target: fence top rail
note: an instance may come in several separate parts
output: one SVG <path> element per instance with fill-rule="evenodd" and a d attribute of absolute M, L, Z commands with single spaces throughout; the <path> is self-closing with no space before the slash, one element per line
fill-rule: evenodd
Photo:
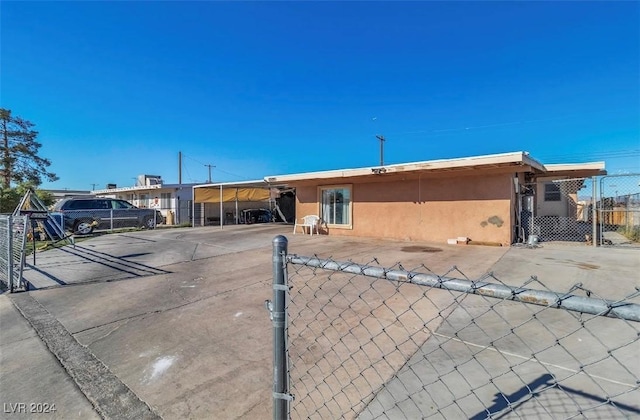
<path fill-rule="evenodd" d="M 640 176 L 640 173 L 629 173 L 625 174 L 616 174 L 604 175 L 599 178 L 603 179 L 605 178 L 624 177 L 629 177 Z"/>
<path fill-rule="evenodd" d="M 581 177 L 577 178 L 563 179 L 558 179 L 552 180 L 549 182 L 556 183 L 573 182 L 589 180 L 593 178 L 590 177 Z"/>
<path fill-rule="evenodd" d="M 406 282 L 429 287 L 485 296 L 496 299 L 517 301 L 523 303 L 596 315 L 623 319 L 640 323 L 640 305 L 623 301 L 614 301 L 574 295 L 573 291 L 581 289 L 581 285 L 576 285 L 568 293 L 563 293 L 509 286 L 499 283 L 492 283 L 483 279 L 475 281 L 466 280 L 430 274 L 367 265 L 363 265 L 348 261 L 344 262 L 296 255 L 286 255 L 288 263 L 323 269 L 328 271 L 341 272 L 392 281 Z M 640 288 L 636 287 L 633 294 L 624 299 L 640 296 Z M 485 278 L 493 278 L 490 274 Z"/>

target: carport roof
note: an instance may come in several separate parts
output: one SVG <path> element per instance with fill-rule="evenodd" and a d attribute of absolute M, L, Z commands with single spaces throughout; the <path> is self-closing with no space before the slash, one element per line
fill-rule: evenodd
<path fill-rule="evenodd" d="M 264 180 L 252 180 L 246 181 L 215 183 L 203 184 L 193 186 L 193 192 L 194 202 L 199 203 L 209 203 L 232 202 L 242 201 L 255 202 L 260 202 L 267 201 L 271 196 L 271 192 L 275 189 L 283 193 L 287 189 L 286 185 L 281 183 L 277 184 L 273 183 L 269 183 Z"/>
<path fill-rule="evenodd" d="M 223 189 L 228 188 L 273 188 L 284 187 L 287 185 L 283 183 L 277 183 L 269 182 L 265 179 L 260 180 L 255 180 L 232 182 L 213 183 L 194 185 L 193 189 L 194 188 L 218 188 L 222 187 Z"/>

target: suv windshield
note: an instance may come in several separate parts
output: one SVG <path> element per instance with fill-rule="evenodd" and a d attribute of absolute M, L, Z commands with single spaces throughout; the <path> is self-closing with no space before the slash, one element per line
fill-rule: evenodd
<path fill-rule="evenodd" d="M 136 207 L 129 203 L 123 200 L 113 200 L 112 203 L 113 208 L 116 209 L 125 209 L 136 208 Z"/>
<path fill-rule="evenodd" d="M 87 200 L 73 200 L 67 201 L 64 205 L 63 203 L 62 209 L 69 210 L 99 209 L 109 209 L 108 204 L 105 200 L 93 199 Z"/>

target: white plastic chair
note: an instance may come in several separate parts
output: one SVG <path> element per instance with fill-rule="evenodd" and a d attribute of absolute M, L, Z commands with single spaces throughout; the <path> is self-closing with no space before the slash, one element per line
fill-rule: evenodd
<path fill-rule="evenodd" d="M 308 215 L 303 217 L 301 223 L 296 219 L 294 225 L 293 234 L 296 234 L 297 227 L 301 227 L 304 233 L 306 233 L 305 228 L 308 227 L 312 237 L 314 228 L 315 228 L 316 234 L 319 234 L 318 227 L 320 221 L 320 217 L 316 215 Z"/>

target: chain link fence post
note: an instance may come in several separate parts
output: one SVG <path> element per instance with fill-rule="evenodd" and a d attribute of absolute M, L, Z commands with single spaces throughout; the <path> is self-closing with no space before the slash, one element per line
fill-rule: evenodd
<path fill-rule="evenodd" d="M 597 247 L 600 243 L 600 235 L 598 235 L 598 214 L 597 205 L 598 201 L 597 196 L 597 175 L 592 178 L 592 242 L 592 246 Z"/>
<path fill-rule="evenodd" d="M 13 252 L 13 219 L 11 215 L 8 215 L 8 222 L 7 231 L 8 239 L 7 248 L 8 252 L 7 259 L 7 269 L 9 288 L 10 293 L 14 293 L 14 283 L 13 279 L 14 275 Z"/>
<path fill-rule="evenodd" d="M 268 302 L 268 309 L 270 309 L 273 329 L 273 420 L 286 420 L 288 417 L 288 404 L 290 397 L 288 393 L 286 337 L 286 304 L 285 300 L 287 291 L 285 266 L 288 247 L 288 241 L 286 237 L 279 235 L 273 239 L 273 303 Z"/>

